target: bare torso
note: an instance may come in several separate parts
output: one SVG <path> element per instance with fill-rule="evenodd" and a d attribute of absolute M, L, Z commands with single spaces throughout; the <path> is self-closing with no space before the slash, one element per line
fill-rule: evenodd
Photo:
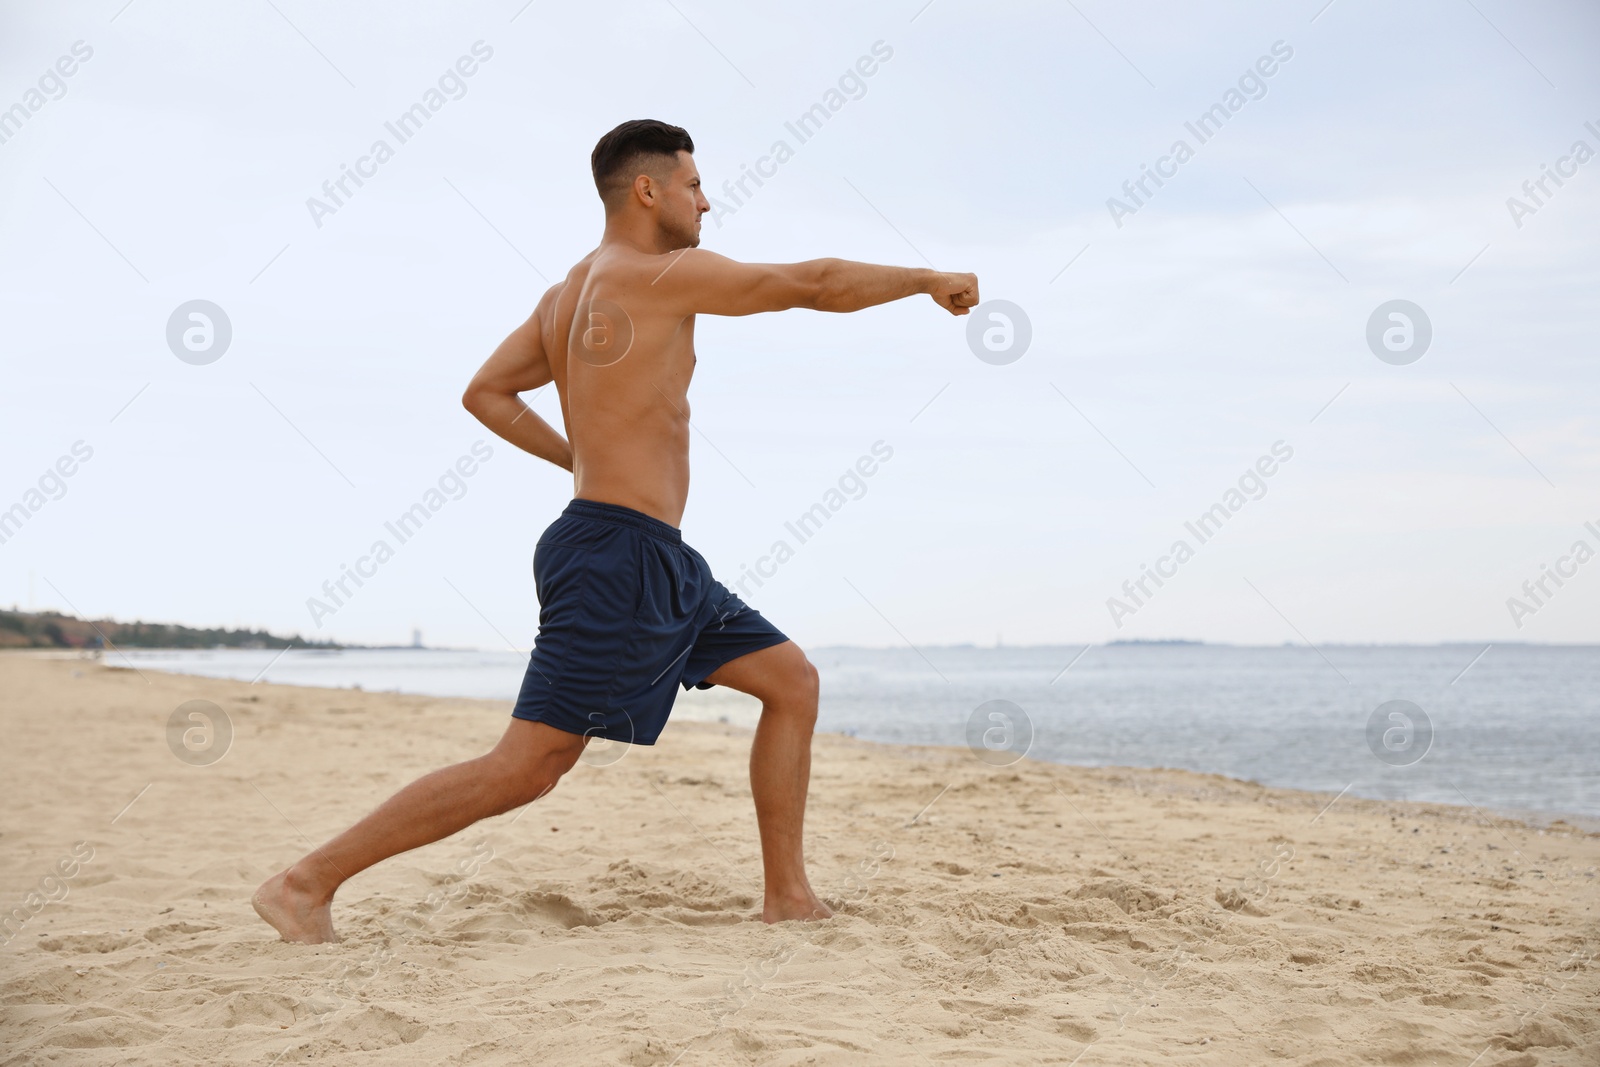
<path fill-rule="evenodd" d="M 701 215 L 710 210 L 686 150 L 671 183 L 653 185 L 649 174 L 636 178 L 640 202 L 609 214 L 603 242 L 542 296 L 531 316 L 502 342 L 468 385 L 463 404 L 502 439 L 573 473 L 575 497 L 629 507 L 679 528 L 689 491 L 690 411 L 687 394 L 696 364 L 694 335 L 696 315 L 740 316 L 796 308 L 847 313 L 923 292 L 953 314 L 964 314 L 979 301 L 974 276 L 822 258 L 793 264 L 746 264 L 698 248 Z M 557 387 L 566 437 L 529 409 L 519 396 L 553 382 Z"/>
<path fill-rule="evenodd" d="M 604 244 L 574 266 L 564 282 L 547 293 L 542 338 L 572 451 L 575 497 L 627 506 L 677 527 L 681 524 L 689 487 L 689 408 L 687 393 L 696 362 L 693 340 L 695 318 L 666 310 L 651 283 L 680 253 L 648 255 L 629 247 Z"/>

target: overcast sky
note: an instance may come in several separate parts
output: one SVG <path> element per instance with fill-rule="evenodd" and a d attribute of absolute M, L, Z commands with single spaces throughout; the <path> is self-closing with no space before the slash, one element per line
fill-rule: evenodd
<path fill-rule="evenodd" d="M 844 317 L 808 312 L 700 322 L 687 538 L 731 587 L 747 565 L 768 571 L 746 598 L 803 644 L 1074 643 L 1169 637 L 1242 642 L 1594 641 L 1600 637 L 1600 565 L 1573 546 L 1600 550 L 1600 248 L 1600 14 L 1592 3 L 1492 0 L 1176 3 L 810 3 L 777 9 L 704 0 L 611 3 L 309 4 L 306 0 L 10 2 L 0 5 L 0 193 L 1 509 L 13 509 L 0 556 L 0 603 L 202 625 L 246 625 L 349 641 L 529 648 L 536 630 L 531 551 L 572 493 L 571 477 L 492 438 L 458 403 L 474 369 L 601 232 L 587 155 L 618 121 L 651 116 L 686 126 L 717 209 L 702 246 L 757 262 L 833 256 L 978 273 L 988 304 L 977 336 L 922 297 Z M 482 440 L 493 450 L 403 545 L 387 528 Z M 395 553 L 317 626 L 307 602 L 382 539 Z M 202 299 L 222 309 L 232 338 L 193 333 L 184 305 Z M 830 517 L 804 544 L 785 525 L 819 503 Z M 429 118 L 403 141 L 386 126 L 420 102 Z M 787 126 L 820 103 L 829 117 L 804 142 Z M 721 185 L 758 166 L 770 175 L 734 198 Z M 878 445 L 876 472 L 829 494 Z M 368 174 L 332 200 L 345 166 Z M 555 394 L 531 402 L 559 426 Z M 793 158 L 761 162 L 781 139 Z M 760 563 L 783 540 L 793 557 Z"/>

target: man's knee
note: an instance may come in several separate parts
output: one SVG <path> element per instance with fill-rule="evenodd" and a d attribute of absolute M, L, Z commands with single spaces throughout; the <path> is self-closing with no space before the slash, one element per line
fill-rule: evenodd
<path fill-rule="evenodd" d="M 583 751 L 587 738 L 555 730 L 541 725 L 540 733 L 529 737 L 534 743 L 520 744 L 508 739 L 483 758 L 486 772 L 494 779 L 503 798 L 505 811 L 540 799 L 554 789 L 559 779 L 576 764 Z"/>
<path fill-rule="evenodd" d="M 577 760 L 575 755 L 571 761 L 547 762 L 535 766 L 519 765 L 503 765 L 497 769 L 501 784 L 502 810 L 508 811 L 538 800 L 552 792 L 559 781 Z"/>
<path fill-rule="evenodd" d="M 814 665 L 799 651 L 775 680 L 763 705 L 769 709 L 775 709 L 788 718 L 802 719 L 814 724 L 817 714 L 820 686 L 820 676 Z"/>
<path fill-rule="evenodd" d="M 818 702 L 820 693 L 820 675 L 817 669 L 808 658 L 802 658 L 802 669 L 797 684 L 798 689 L 805 697 L 814 710 Z"/>

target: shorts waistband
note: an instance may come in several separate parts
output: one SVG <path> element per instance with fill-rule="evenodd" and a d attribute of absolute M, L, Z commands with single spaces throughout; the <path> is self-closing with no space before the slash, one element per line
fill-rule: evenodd
<path fill-rule="evenodd" d="M 661 520 L 626 506 L 574 497 L 569 503 L 562 514 L 628 526 L 676 544 L 682 544 L 682 535 L 680 530 Z"/>

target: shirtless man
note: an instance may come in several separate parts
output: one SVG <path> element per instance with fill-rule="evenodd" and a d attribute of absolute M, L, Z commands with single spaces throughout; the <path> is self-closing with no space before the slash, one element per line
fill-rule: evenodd
<path fill-rule="evenodd" d="M 602 242 L 541 298 L 531 316 L 498 347 L 465 390 L 464 405 L 499 437 L 574 474 L 574 499 L 541 537 L 533 557 L 541 626 L 510 725 L 496 747 L 484 756 L 431 773 L 405 787 L 361 821 L 264 883 L 252 900 L 258 913 L 289 942 L 336 941 L 329 908 L 338 886 L 364 868 L 540 798 L 577 762 L 590 737 L 652 745 L 667 720 L 677 689 L 722 685 L 754 695 L 763 705 L 751 752 L 750 771 L 764 866 L 764 922 L 831 916 L 807 881 L 802 848 L 812 734 L 818 707 L 818 672 L 793 642 L 713 578 L 705 561 L 678 533 L 689 487 L 689 386 L 696 360 L 693 339 L 696 314 L 743 315 L 797 308 L 844 313 L 923 293 L 957 316 L 979 302 L 975 275 L 824 259 L 791 264 L 743 264 L 698 248 L 701 217 L 708 210 L 688 133 L 661 121 L 626 121 L 599 140 L 590 161 L 606 214 Z M 521 401 L 519 394 L 555 382 L 569 442 Z"/>

